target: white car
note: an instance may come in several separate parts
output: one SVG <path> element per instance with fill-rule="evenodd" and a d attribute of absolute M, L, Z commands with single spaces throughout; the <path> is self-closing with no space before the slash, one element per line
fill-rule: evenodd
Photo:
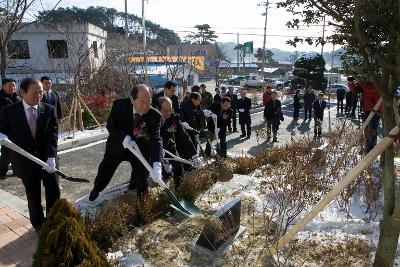
<path fill-rule="evenodd" d="M 246 82 L 244 86 L 249 87 L 258 87 L 256 88 L 262 87 L 262 85 L 264 82 L 262 78 L 258 75 L 250 75 L 246 76 Z"/>
<path fill-rule="evenodd" d="M 337 84 L 333 84 L 327 87 L 328 91 L 330 90 L 330 92 L 336 94 L 336 91 L 340 88 L 345 89 L 346 92 L 350 91 L 349 90 L 348 86 L 347 86 L 343 84 L 339 84 L 335 83 Z"/>

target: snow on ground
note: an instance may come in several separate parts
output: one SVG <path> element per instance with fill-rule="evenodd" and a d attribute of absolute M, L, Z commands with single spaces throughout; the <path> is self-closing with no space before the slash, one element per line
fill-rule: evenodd
<path fill-rule="evenodd" d="M 195 203 L 202 209 L 210 209 L 216 211 L 232 199 L 238 197 L 242 199 L 242 215 L 241 222 L 247 229 L 247 233 L 235 243 L 234 249 L 230 252 L 228 261 L 232 264 L 234 259 L 244 265 L 242 256 L 236 252 L 249 246 L 249 240 L 252 233 L 262 226 L 261 216 L 267 206 L 265 192 L 260 189 L 267 178 L 260 175 L 260 170 L 250 175 L 239 175 L 235 174 L 232 180 L 224 183 L 218 182 L 208 191 L 201 195 Z M 222 263 L 220 257 L 212 260 L 207 256 L 197 254 L 193 246 L 201 228 L 195 219 L 176 219 L 172 218 L 166 219 L 161 219 L 143 228 L 143 235 L 146 235 L 146 239 L 155 240 L 156 244 L 145 258 L 147 262 L 159 266 L 163 264 L 175 264 L 187 266 L 217 266 Z M 379 217 L 370 222 L 366 222 L 358 200 L 353 200 L 350 210 L 351 217 L 347 217 L 340 209 L 335 200 L 326 208 L 302 231 L 296 237 L 296 242 L 314 242 L 325 245 L 341 244 L 353 238 L 357 242 L 365 241 L 365 245 L 373 252 L 377 244 L 379 233 Z M 260 261 L 257 256 L 253 255 L 246 260 L 254 263 Z M 132 251 L 137 250 L 137 242 L 130 247 Z M 251 205 L 255 213 L 248 212 Z M 297 219 L 301 219 L 305 215 L 304 211 Z M 130 254 L 134 258 L 139 256 L 136 254 Z M 369 252 L 370 260 L 372 260 L 372 254 Z M 130 255 L 127 251 L 124 255 Z M 137 236 L 136 240 L 142 238 Z"/>
<path fill-rule="evenodd" d="M 73 131 L 69 131 L 63 132 L 58 134 L 58 141 L 61 142 L 69 140 L 74 136 L 74 138 L 72 139 L 76 140 L 83 139 L 95 136 L 107 132 L 107 129 L 104 127 L 100 127 L 92 130 L 79 131 L 81 130 L 75 130 L 75 132 L 73 135 Z"/>

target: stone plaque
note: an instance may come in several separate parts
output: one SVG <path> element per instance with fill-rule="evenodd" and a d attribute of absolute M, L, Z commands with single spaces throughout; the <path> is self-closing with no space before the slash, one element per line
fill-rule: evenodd
<path fill-rule="evenodd" d="M 237 198 L 231 201 L 215 213 L 216 221 L 209 224 L 205 225 L 201 234 L 196 243 L 196 245 L 206 248 L 212 251 L 217 251 L 222 245 L 231 240 L 233 240 L 239 231 L 240 227 L 241 205 L 241 200 Z"/>

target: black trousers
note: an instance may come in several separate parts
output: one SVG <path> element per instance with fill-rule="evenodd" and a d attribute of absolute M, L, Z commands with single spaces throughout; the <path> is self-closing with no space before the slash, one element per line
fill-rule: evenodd
<path fill-rule="evenodd" d="M 300 119 L 299 118 L 300 107 L 298 106 L 294 106 L 294 111 L 293 118 L 296 120 Z"/>
<path fill-rule="evenodd" d="M 217 149 L 217 151 L 218 155 L 225 158 L 227 155 L 227 150 L 226 133 L 226 129 L 225 131 L 221 129 L 221 130 L 218 135 L 219 137 L 219 146 Z M 207 141 L 205 153 L 208 156 L 210 156 L 211 152 L 211 147 L 209 143 Z"/>
<path fill-rule="evenodd" d="M 250 123 L 246 124 L 241 123 L 243 124 L 241 124 L 241 129 L 242 135 L 246 135 L 246 129 L 247 131 L 247 136 L 250 137 L 251 135 L 251 125 Z"/>
<path fill-rule="evenodd" d="M 228 127 L 228 128 L 230 132 L 233 128 L 233 131 L 237 131 L 237 115 L 235 110 L 234 112 L 232 112 L 231 116 L 231 120 L 232 120 Z"/>
<path fill-rule="evenodd" d="M 307 113 L 308 115 L 308 119 L 311 120 L 312 116 L 312 108 L 305 108 L 305 121 L 307 118 Z"/>
<path fill-rule="evenodd" d="M 344 108 L 344 100 L 342 99 L 338 99 L 337 106 L 337 111 L 339 111 L 339 108 L 343 114 Z"/>
<path fill-rule="evenodd" d="M 147 192 L 147 178 L 149 174 L 147 170 L 143 165 L 130 151 L 126 150 L 123 155 L 119 158 L 115 158 L 110 155 L 105 154 L 104 157 L 99 166 L 97 175 L 94 182 L 94 190 L 100 192 L 104 190 L 107 186 L 111 180 L 115 172 L 118 167 L 123 161 L 127 161 L 131 164 L 132 170 L 131 178 L 129 186 L 131 188 L 137 188 L 137 193 L 142 193 Z"/>
<path fill-rule="evenodd" d="M 0 166 L 0 177 L 5 176 L 8 170 L 8 167 L 11 162 L 11 153 L 12 153 L 7 147 L 3 146 L 1 146 Z"/>
<path fill-rule="evenodd" d="M 172 168 L 173 176 L 175 188 L 179 188 L 182 180 L 183 174 L 183 163 L 176 161 L 170 161 Z M 175 146 L 171 146 L 167 148 L 165 148 L 165 149 L 175 155 L 180 156 L 178 154 Z M 165 156 L 168 157 L 169 157 L 167 153 Z"/>
<path fill-rule="evenodd" d="M 279 119 L 273 119 L 271 120 L 267 120 L 267 138 L 270 138 L 271 136 L 271 129 L 272 131 L 273 137 L 276 137 L 278 132 L 280 123 L 279 124 Z"/>
<path fill-rule="evenodd" d="M 60 199 L 60 193 L 58 176 L 54 174 L 49 174 L 39 166 L 34 166 L 31 175 L 27 177 L 21 177 L 23 184 L 24 185 L 28 203 L 28 208 L 30 217 L 30 221 L 32 225 L 35 229 L 40 230 L 42 225 L 45 221 L 45 217 L 43 211 L 43 207 L 41 203 L 41 185 L 42 181 L 45 189 L 46 207 L 46 215 L 48 214 L 51 208 L 58 199 Z"/>

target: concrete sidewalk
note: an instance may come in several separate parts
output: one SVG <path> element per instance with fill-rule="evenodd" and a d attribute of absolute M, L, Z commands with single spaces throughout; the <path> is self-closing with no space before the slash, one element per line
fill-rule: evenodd
<path fill-rule="evenodd" d="M 19 213 L 12 208 L 0 202 L 0 266 L 32 266 L 32 257 L 36 249 L 38 236 L 34 229 L 31 225 L 29 219 Z"/>

